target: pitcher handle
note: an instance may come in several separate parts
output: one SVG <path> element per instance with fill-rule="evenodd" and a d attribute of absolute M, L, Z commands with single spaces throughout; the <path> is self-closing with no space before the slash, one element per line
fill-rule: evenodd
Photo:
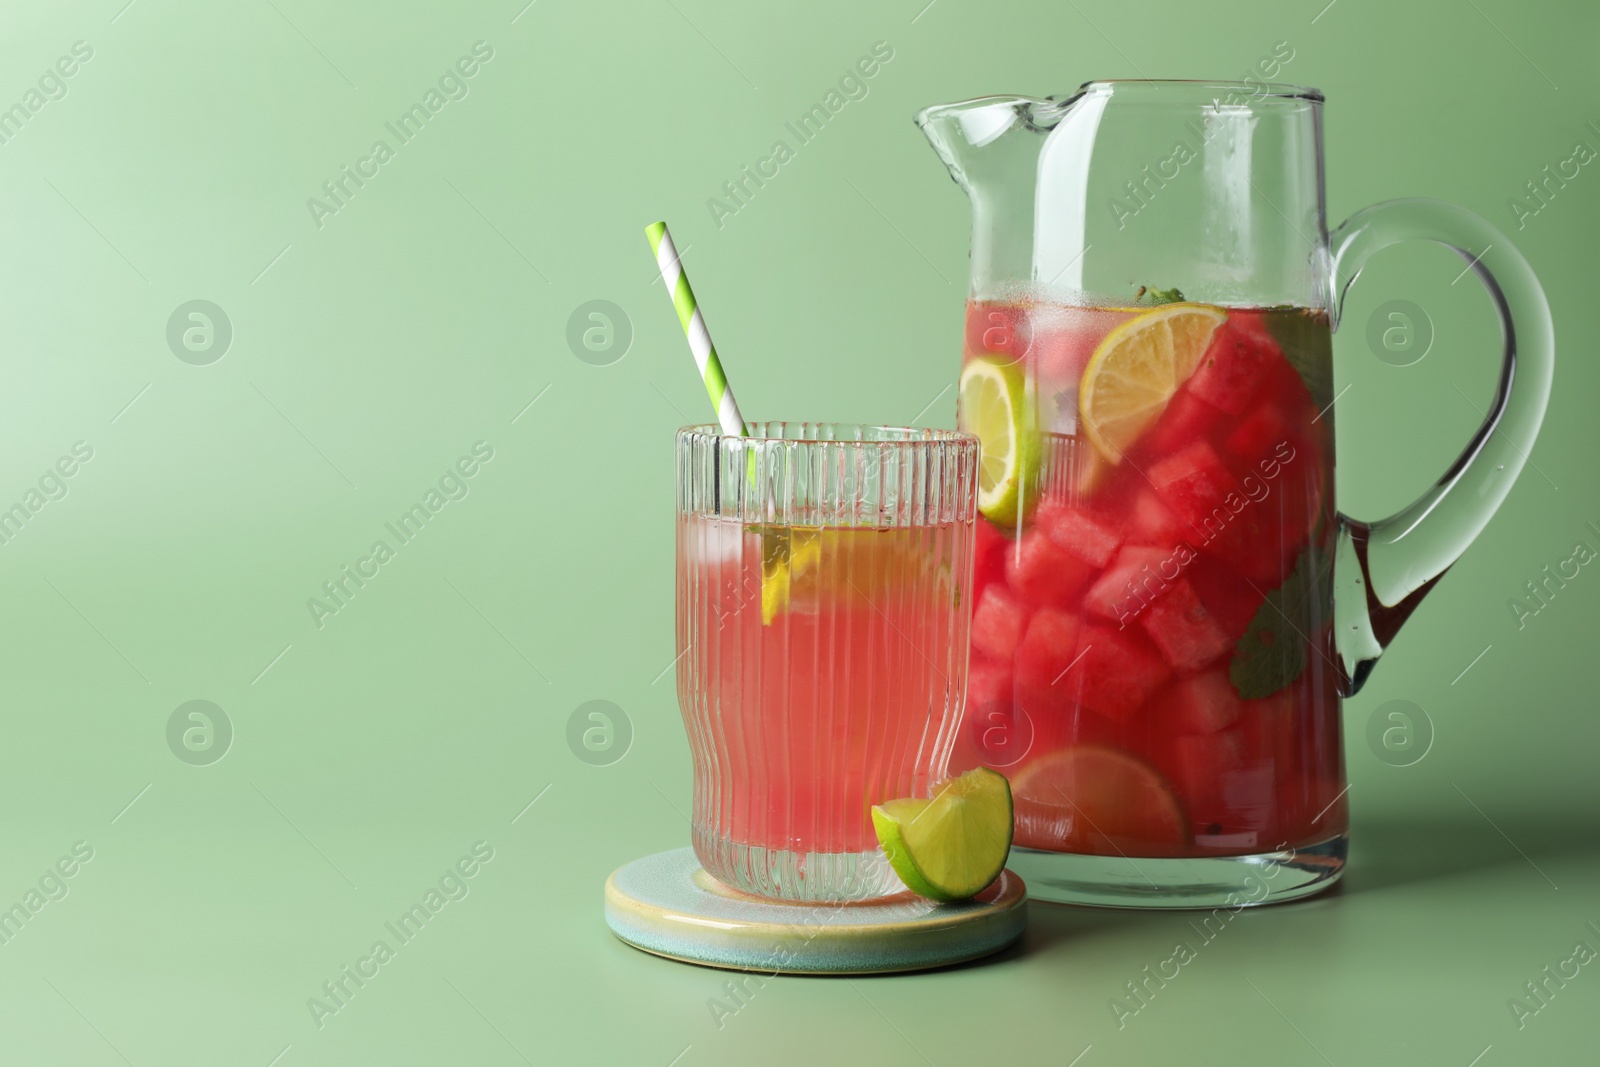
<path fill-rule="evenodd" d="M 1553 328 L 1547 299 L 1530 265 L 1499 230 L 1471 211 L 1429 198 L 1387 201 L 1359 211 L 1330 234 L 1335 324 L 1351 284 L 1373 253 L 1404 240 L 1427 240 L 1446 245 L 1462 256 L 1487 289 L 1501 320 L 1504 358 L 1496 395 L 1484 420 L 1458 458 L 1429 490 L 1406 508 L 1385 519 L 1367 524 L 1340 513 L 1334 573 L 1336 645 L 1343 674 L 1343 696 L 1357 693 L 1383 651 L 1432 586 L 1478 536 L 1504 500 L 1528 458 L 1547 407 L 1553 372 Z"/>

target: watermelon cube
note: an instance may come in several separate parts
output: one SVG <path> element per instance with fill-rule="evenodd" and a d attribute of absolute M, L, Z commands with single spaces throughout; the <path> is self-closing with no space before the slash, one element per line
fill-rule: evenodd
<path fill-rule="evenodd" d="M 1233 730 L 1211 734 L 1187 735 L 1174 739 L 1169 772 L 1190 814 L 1197 838 L 1219 835 L 1235 838 L 1236 845 L 1264 851 L 1277 845 L 1272 839 L 1277 814 L 1274 790 L 1276 775 L 1273 760 L 1253 758 Z M 1254 834 L 1254 845 L 1244 846 L 1238 836 Z"/>
<path fill-rule="evenodd" d="M 1155 458 L 1177 451 L 1194 442 L 1211 436 L 1224 417 L 1222 411 L 1187 388 L 1179 388 L 1157 421 L 1146 433 L 1139 444 L 1145 455 Z"/>
<path fill-rule="evenodd" d="M 1209 442 L 1201 440 L 1153 464 L 1148 472 L 1151 481 L 1162 500 L 1178 518 L 1193 528 L 1196 536 L 1208 536 L 1231 519 L 1233 513 L 1227 505 L 1242 506 L 1245 499 L 1238 482 Z"/>
<path fill-rule="evenodd" d="M 1081 626 L 1076 615 L 1056 609 L 1044 608 L 1032 617 L 1015 657 L 1015 701 L 1029 725 L 1031 743 L 1040 750 L 1062 746 L 1069 741 L 1072 724 L 1080 715 L 1078 698 L 1082 683 L 1081 666 L 1074 666 Z"/>
<path fill-rule="evenodd" d="M 1226 632 L 1201 601 L 1190 583 L 1181 577 L 1170 583 L 1165 595 L 1151 602 L 1138 619 L 1169 665 L 1179 672 L 1191 673 L 1212 662 L 1229 651 L 1233 645 Z"/>
<path fill-rule="evenodd" d="M 1127 529 L 1129 539 L 1146 544 L 1174 546 L 1195 536 L 1190 527 L 1175 515 L 1148 486 L 1144 485 L 1135 490 L 1128 512 L 1129 518 Z"/>
<path fill-rule="evenodd" d="M 1236 462 L 1236 468 L 1242 474 L 1254 474 L 1260 481 L 1265 471 L 1257 465 L 1291 437 L 1289 423 L 1277 405 L 1269 403 L 1259 406 L 1238 424 L 1225 439 L 1224 448 Z"/>
<path fill-rule="evenodd" d="M 1005 706 L 1011 704 L 1013 689 L 1013 675 L 1010 665 L 990 661 L 975 656 L 969 667 L 966 694 L 966 707 L 971 708 L 984 708 L 990 706 Z"/>
<path fill-rule="evenodd" d="M 1099 569 L 1107 566 L 1121 542 L 1121 537 L 1112 525 L 1082 509 L 1048 501 L 1040 505 L 1035 515 L 1035 524 L 1055 545 L 1079 559 Z"/>
<path fill-rule="evenodd" d="M 1015 653 L 1016 684 L 1019 694 L 1045 690 L 1059 683 L 1079 651 L 1078 639 L 1081 626 L 1077 616 L 1069 612 L 1053 608 L 1042 608 L 1031 617 L 1024 636 Z"/>
<path fill-rule="evenodd" d="M 1286 747 L 1292 747 L 1296 717 L 1294 709 L 1294 687 L 1264 698 L 1244 700 L 1239 718 L 1225 731 L 1239 738 L 1247 760 L 1271 760 L 1279 756 Z"/>
<path fill-rule="evenodd" d="M 1274 586 L 1264 586 L 1247 581 L 1219 559 L 1202 556 L 1185 569 L 1184 576 L 1191 584 L 1196 593 L 1233 644 L 1241 638 L 1264 601 L 1267 590 Z"/>
<path fill-rule="evenodd" d="M 1012 543 L 1010 539 L 989 521 L 980 517 L 976 520 L 974 534 L 974 590 L 980 595 L 991 583 L 1004 581 L 1005 559 L 1006 553 Z"/>
<path fill-rule="evenodd" d="M 1020 716 L 1013 695 L 1013 676 L 1010 664 L 988 660 L 980 655 L 974 656 L 969 668 L 962 722 L 947 770 L 953 776 L 980 765 L 995 767 L 1015 760 L 1005 760 L 1005 743 L 1027 730 L 1025 717 Z M 1031 734 L 1026 740 L 1031 746 Z"/>
<path fill-rule="evenodd" d="M 1233 724 L 1243 712 L 1243 702 L 1232 684 L 1226 665 L 1221 665 L 1175 681 L 1163 694 L 1161 719 L 1163 724 L 1175 734 L 1215 733 Z"/>
<path fill-rule="evenodd" d="M 1187 389 L 1230 415 L 1238 415 L 1246 409 L 1261 387 L 1275 362 L 1284 359 L 1281 350 L 1268 332 L 1250 316 L 1234 313 L 1216 332 L 1200 363 L 1187 382 Z"/>
<path fill-rule="evenodd" d="M 1170 676 L 1170 669 L 1160 655 L 1136 629 L 1118 630 L 1110 626 L 1092 623 L 1084 625 L 1081 638 L 1080 659 L 1072 673 L 1078 676 L 1079 698 L 1083 708 L 1112 720 L 1124 719 L 1143 705 Z"/>
<path fill-rule="evenodd" d="M 1241 576 L 1265 590 L 1280 585 L 1293 566 L 1307 540 L 1322 501 L 1321 476 L 1311 459 L 1312 450 L 1296 443 L 1292 458 L 1286 462 L 1271 461 L 1277 464 L 1276 478 L 1264 479 L 1267 491 L 1263 499 L 1253 500 L 1206 546 L 1209 552 L 1228 563 Z"/>
<path fill-rule="evenodd" d="M 1243 767 L 1246 762 L 1246 752 L 1240 738 L 1229 732 L 1183 735 L 1172 740 L 1169 773 L 1191 808 L 1214 818 L 1221 806 L 1221 780 L 1223 775 Z"/>
<path fill-rule="evenodd" d="M 1167 592 L 1169 583 L 1162 577 L 1162 569 L 1176 577 L 1178 564 L 1170 550 L 1158 546 L 1127 544 L 1120 549 L 1113 561 L 1082 597 L 1082 606 L 1087 613 L 1125 624 L 1144 610 L 1147 605 Z"/>
<path fill-rule="evenodd" d="M 1094 578 L 1096 569 L 1089 564 L 1064 551 L 1049 540 L 1039 528 L 1027 531 L 1005 554 L 1005 572 L 1008 585 L 1034 604 L 1061 606 L 1075 605 L 1078 597 Z"/>
<path fill-rule="evenodd" d="M 1019 599 L 1002 585 L 990 585 L 979 597 L 974 610 L 971 625 L 971 645 L 992 658 L 1009 663 L 1022 637 L 1029 610 Z"/>

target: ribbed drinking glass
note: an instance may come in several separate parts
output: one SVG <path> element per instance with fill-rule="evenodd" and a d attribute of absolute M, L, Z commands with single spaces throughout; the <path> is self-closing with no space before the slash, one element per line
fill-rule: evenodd
<path fill-rule="evenodd" d="M 967 665 L 978 448 L 975 437 L 951 431 L 832 424 L 752 423 L 746 436 L 727 436 L 713 426 L 686 427 L 677 434 L 677 689 L 694 763 L 693 845 L 706 872 L 724 883 L 763 897 L 811 901 L 868 899 L 902 888 L 876 846 L 870 805 L 898 797 L 925 796 L 949 757 L 963 698 Z"/>

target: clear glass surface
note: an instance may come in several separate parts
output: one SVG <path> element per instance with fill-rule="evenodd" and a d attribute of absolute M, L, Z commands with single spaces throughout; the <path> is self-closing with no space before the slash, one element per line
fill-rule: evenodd
<path fill-rule="evenodd" d="M 1010 776 L 1016 800 L 1017 867 L 1036 897 L 1100 904 L 1195 907 L 1246 889 L 1239 880 L 1273 856 L 1308 856 L 1254 903 L 1312 892 L 1335 881 L 1342 867 L 1347 819 L 1339 701 L 1358 689 L 1405 619 L 1495 513 L 1531 450 L 1549 395 L 1554 350 L 1548 306 L 1533 272 L 1502 233 L 1467 211 L 1429 200 L 1393 201 L 1360 211 L 1330 234 L 1324 208 L 1322 93 L 1266 83 L 1096 81 L 1063 98 L 991 97 L 925 109 L 916 119 L 972 206 L 972 259 L 962 365 L 997 364 L 1024 395 L 1016 419 L 1035 460 L 1023 475 L 1018 505 L 978 519 L 969 695 L 950 770 L 986 764 Z M 1460 253 L 1485 286 L 1501 319 L 1505 361 L 1495 405 L 1458 460 L 1420 500 L 1391 518 L 1362 523 L 1335 508 L 1331 337 L 1345 292 L 1373 253 L 1412 238 L 1442 243 Z M 1093 413 L 1091 380 L 1103 350 L 1164 302 L 1184 303 L 1215 327 L 1188 360 L 1148 361 L 1132 395 L 1155 396 L 1122 435 Z M 1151 351 L 1179 352 L 1178 334 L 1155 330 Z"/>

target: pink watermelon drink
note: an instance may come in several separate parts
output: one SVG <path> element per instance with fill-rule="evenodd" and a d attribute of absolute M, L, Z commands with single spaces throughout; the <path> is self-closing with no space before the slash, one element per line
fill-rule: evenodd
<path fill-rule="evenodd" d="M 847 501 L 838 508 L 785 502 L 770 509 L 806 522 L 747 521 L 726 497 L 746 479 L 742 453 L 719 452 L 723 473 L 715 499 L 679 500 L 677 569 L 678 693 L 694 761 L 693 843 L 704 870 L 723 882 L 762 896 L 807 900 L 863 898 L 903 889 L 879 851 L 870 806 L 897 798 L 928 796 L 953 747 L 966 669 L 973 531 L 972 487 L 977 441 L 950 432 L 846 428 L 891 437 L 862 444 L 775 443 L 819 454 L 796 463 L 843 484 L 875 463 L 887 467 L 864 478 L 873 493 L 904 493 L 896 503 Z M 704 474 L 715 437 L 680 431 L 680 483 Z M 909 458 L 897 468 L 882 458 L 897 452 Z M 861 524 L 872 515 L 885 525 Z"/>
<path fill-rule="evenodd" d="M 1331 643 L 1332 426 L 1321 413 L 1330 401 L 1330 335 L 1325 314 L 1302 309 L 1254 309 L 1175 303 L 1156 308 L 1079 308 L 1045 304 L 973 302 L 969 305 L 960 420 L 985 438 L 985 470 L 1011 488 L 980 499 L 969 694 L 951 771 L 987 764 L 1011 777 L 1016 800 L 1016 845 L 1051 851 L 1130 856 L 1241 855 L 1320 842 L 1346 831 L 1335 661 Z M 1012 438 L 1010 468 L 987 453 L 995 433 Z M 1010 431 L 982 430 L 984 404 L 992 425 L 1009 404 Z"/>

